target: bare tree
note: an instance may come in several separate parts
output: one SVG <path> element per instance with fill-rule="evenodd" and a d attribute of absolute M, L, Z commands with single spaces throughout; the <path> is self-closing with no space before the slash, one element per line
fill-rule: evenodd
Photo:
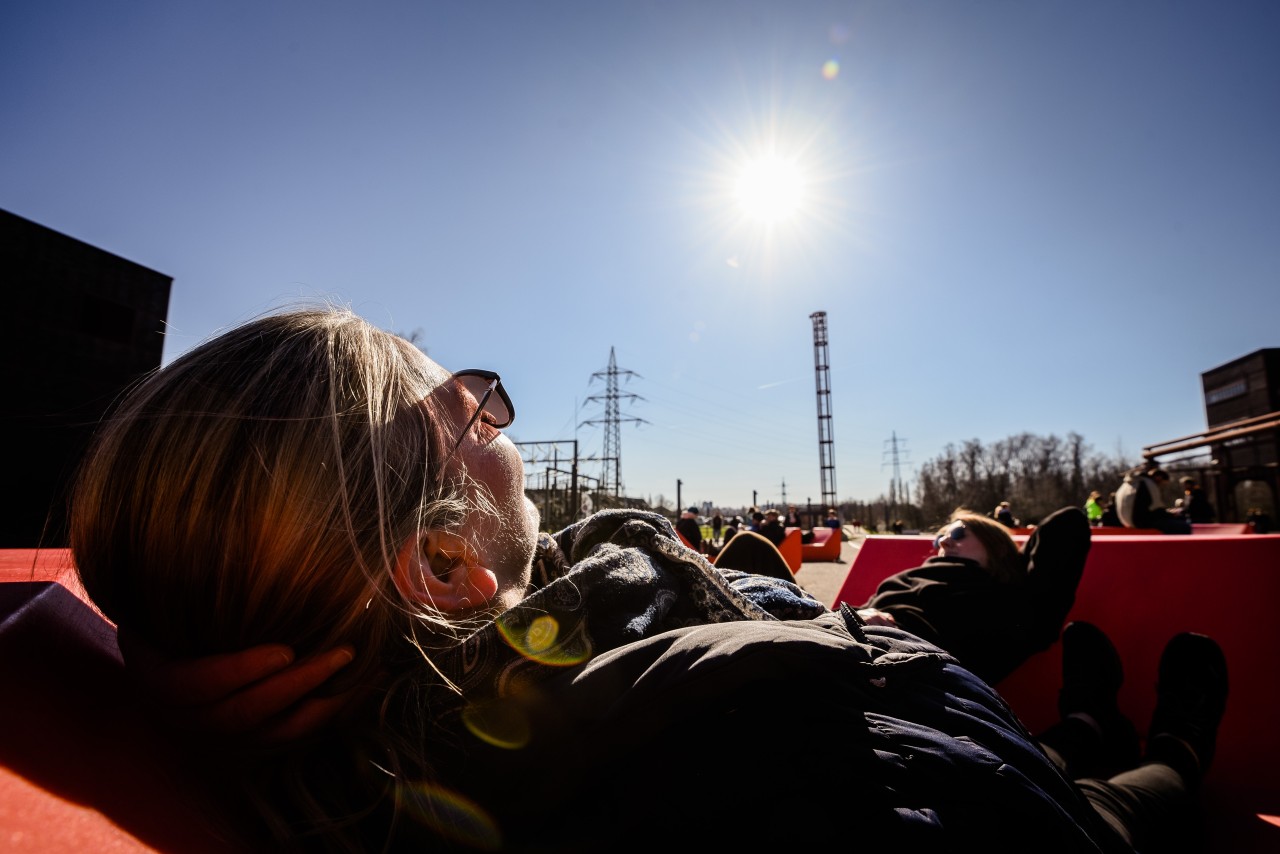
<path fill-rule="evenodd" d="M 1009 500 L 1021 522 L 1031 524 L 1064 505 L 1082 506 L 1090 490 L 1111 491 L 1119 484 L 1128 465 L 1123 459 L 1096 454 L 1078 433 L 1068 433 L 1065 440 L 1055 435 L 1041 436 L 1023 432 L 986 446 L 976 438 L 965 441 L 959 447 L 949 444 L 938 457 L 920 466 L 916 494 L 924 526 L 940 525 L 957 506 L 988 514 L 1000 501 Z"/>

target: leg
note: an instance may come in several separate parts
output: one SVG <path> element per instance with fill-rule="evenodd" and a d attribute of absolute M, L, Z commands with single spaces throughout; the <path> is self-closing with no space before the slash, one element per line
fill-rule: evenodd
<path fill-rule="evenodd" d="M 1062 634 L 1062 656 L 1063 686 L 1059 694 L 1058 703 L 1061 720 L 1039 736 L 1039 741 L 1051 758 L 1072 778 L 1107 777 L 1134 766 L 1140 757 L 1138 733 L 1132 724 L 1119 710 L 1117 696 L 1123 681 L 1123 668 L 1119 656 L 1106 634 L 1090 623 L 1077 621 L 1068 625 Z"/>
<path fill-rule="evenodd" d="M 1177 850 L 1176 842 L 1186 840 L 1190 827 L 1194 801 L 1183 777 L 1170 766 L 1159 763 L 1149 763 L 1106 780 L 1093 779 L 1077 780 L 1077 786 L 1105 824 L 1129 845 L 1138 851 Z"/>
<path fill-rule="evenodd" d="M 1184 850 L 1193 829 L 1194 795 L 1213 758 L 1218 727 L 1225 709 L 1228 685 L 1225 657 L 1217 643 L 1202 634 L 1184 633 L 1175 636 L 1164 649 L 1159 666 L 1157 701 L 1148 736 L 1146 756 L 1140 766 L 1105 780 L 1077 780 L 1077 785 L 1105 824 L 1137 850 Z"/>

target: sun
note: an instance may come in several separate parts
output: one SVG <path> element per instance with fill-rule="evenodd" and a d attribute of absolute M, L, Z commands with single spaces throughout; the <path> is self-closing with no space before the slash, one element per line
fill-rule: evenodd
<path fill-rule="evenodd" d="M 743 166 L 736 181 L 735 194 L 740 205 L 749 216 L 763 223 L 777 223 L 790 219 L 801 209 L 804 198 L 806 181 L 796 161 L 772 154 L 749 159 Z"/>

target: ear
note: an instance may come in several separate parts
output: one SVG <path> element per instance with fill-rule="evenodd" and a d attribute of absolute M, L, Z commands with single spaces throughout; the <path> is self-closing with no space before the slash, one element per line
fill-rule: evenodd
<path fill-rule="evenodd" d="M 496 595 L 498 588 L 497 575 L 481 564 L 475 549 L 462 538 L 454 534 L 438 531 L 426 531 L 408 539 L 398 552 L 394 581 L 401 594 L 412 601 L 429 605 L 444 613 L 453 613 L 484 605 Z"/>

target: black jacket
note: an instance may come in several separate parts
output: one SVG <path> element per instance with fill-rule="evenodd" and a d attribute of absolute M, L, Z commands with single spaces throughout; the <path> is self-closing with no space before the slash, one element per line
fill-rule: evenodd
<path fill-rule="evenodd" d="M 1050 515 L 1034 530 L 1021 551 L 1026 571 L 1017 583 L 1001 583 L 975 562 L 964 558 L 933 557 L 917 568 L 906 570 L 884 580 L 864 607 L 872 607 L 892 613 L 899 627 L 947 650 L 969 669 L 994 686 L 1033 654 L 1053 645 L 1072 606 L 1091 542 L 1091 529 L 1083 510 L 1068 506 Z"/>
<path fill-rule="evenodd" d="M 436 662 L 462 692 L 426 688 L 414 697 L 436 712 L 428 734 L 434 781 L 409 788 L 412 820 L 400 824 L 402 834 L 423 835 L 438 850 L 442 843 L 520 851 L 643 851 L 706 846 L 706 850 L 790 850 L 843 840 L 854 850 L 1121 851 L 1076 789 L 1046 757 L 995 691 L 940 649 L 898 629 L 864 627 L 849 608 L 833 613 L 790 582 L 718 569 L 676 542 L 668 521 L 654 514 L 617 511 L 597 515 L 540 544 L 532 595 Z"/>

